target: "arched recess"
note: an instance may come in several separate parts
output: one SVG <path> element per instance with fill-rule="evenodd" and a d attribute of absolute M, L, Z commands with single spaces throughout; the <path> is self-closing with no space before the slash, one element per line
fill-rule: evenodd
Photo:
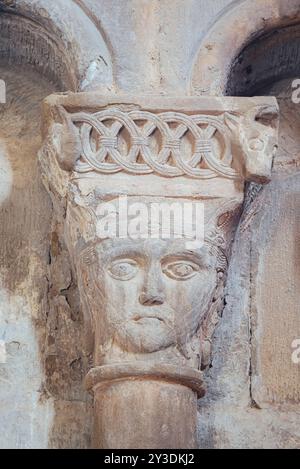
<path fill-rule="evenodd" d="M 280 110 L 279 148 L 274 163 L 272 182 L 264 188 L 253 185 L 248 189 L 245 205 L 247 228 L 238 230 L 232 259 L 232 269 L 228 279 L 226 304 L 214 344 L 216 351 L 210 372 L 209 413 L 214 413 L 212 400 L 225 401 L 227 415 L 237 421 L 236 430 L 225 434 L 226 445 L 239 446 L 239 435 L 243 434 L 251 448 L 260 447 L 268 429 L 268 420 L 274 422 L 270 434 L 271 444 L 280 447 L 296 447 L 299 440 L 299 433 L 295 424 L 295 416 L 300 404 L 300 368 L 291 360 L 292 343 L 300 335 L 299 308 L 300 274 L 299 262 L 300 230 L 300 105 L 292 101 L 292 80 L 300 77 L 300 0 L 245 0 L 232 3 L 215 22 L 201 42 L 192 72 L 191 83 L 191 94 L 242 96 L 265 95 L 272 94 L 278 98 Z M 216 405 L 214 422 L 221 421 L 224 408 L 220 413 Z M 240 402 L 239 414 L 229 409 L 232 403 Z M 223 433 L 222 425 L 215 423 L 214 434 Z M 282 433 L 276 431 L 275 427 L 281 428 Z"/>
<path fill-rule="evenodd" d="M 112 63 L 109 51 L 101 32 L 76 2 L 72 0 L 38 0 L 34 2 L 27 0 L 14 0 L 12 1 L 0 1 L 0 57 L 9 63 L 30 65 L 35 70 L 58 84 L 60 91 L 80 91 L 92 89 L 98 86 L 107 87 L 112 86 Z"/>
<path fill-rule="evenodd" d="M 192 69 L 191 84 L 191 94 L 224 95 L 234 91 L 230 89 L 229 78 L 237 60 L 241 60 L 243 51 L 250 43 L 255 45 L 255 41 L 262 37 L 270 35 L 269 41 L 273 48 L 272 52 L 276 54 L 276 50 L 279 54 L 278 44 L 282 41 L 286 50 L 293 50 L 296 44 L 292 44 L 296 27 L 300 22 L 300 0 L 244 0 L 235 2 L 226 9 L 216 21 L 202 40 Z M 288 74 L 291 64 L 282 65 L 280 71 L 284 77 L 284 71 Z M 246 69 L 245 74 L 251 74 L 251 66 Z M 281 55 L 287 57 L 286 52 L 282 50 Z M 300 60 L 295 53 L 296 60 Z M 268 76 L 272 74 L 269 69 Z"/>

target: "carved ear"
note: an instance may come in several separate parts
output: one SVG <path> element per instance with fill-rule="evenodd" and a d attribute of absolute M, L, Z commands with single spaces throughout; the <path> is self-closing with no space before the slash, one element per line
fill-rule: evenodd
<path fill-rule="evenodd" d="M 241 208 L 240 209 L 241 203 L 237 200 L 233 198 L 228 200 L 227 200 L 218 206 L 218 207 L 211 215 L 209 219 L 207 224 L 209 228 L 209 231 L 221 232 L 225 230 L 232 225 L 233 221 L 237 215 L 239 215 Z"/>
<path fill-rule="evenodd" d="M 217 220 L 217 225 L 218 229 L 222 229 L 221 230 L 228 226 L 231 219 L 232 215 L 230 212 L 226 212 L 219 215 L 219 216 Z"/>

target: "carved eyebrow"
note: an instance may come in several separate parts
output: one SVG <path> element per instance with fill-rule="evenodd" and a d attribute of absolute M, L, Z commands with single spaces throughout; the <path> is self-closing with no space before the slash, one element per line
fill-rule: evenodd
<path fill-rule="evenodd" d="M 123 246 L 124 247 L 116 247 L 118 246 L 107 249 L 109 250 L 104 251 L 104 258 L 106 261 L 112 259 L 133 257 L 138 258 L 145 257 L 145 253 L 141 250 L 137 250 L 136 248 Z"/>
<path fill-rule="evenodd" d="M 183 258 L 200 263 L 203 263 L 203 261 L 207 261 L 207 253 L 205 252 L 179 251 L 177 252 L 171 252 L 167 254 L 163 257 L 163 261 L 166 261 L 170 259 L 178 259 Z"/>

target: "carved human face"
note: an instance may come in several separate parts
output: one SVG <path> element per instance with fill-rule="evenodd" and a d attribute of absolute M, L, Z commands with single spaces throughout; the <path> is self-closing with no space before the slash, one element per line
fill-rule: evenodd
<path fill-rule="evenodd" d="M 95 323 L 95 337 L 96 347 L 110 341 L 126 352 L 140 353 L 155 352 L 173 346 L 184 344 L 194 335 L 211 302 L 217 281 L 215 259 L 204 244 L 200 249 L 186 250 L 184 240 L 133 240 L 116 239 L 101 241 L 93 246 L 93 262 L 87 262 L 83 270 L 84 292 Z"/>

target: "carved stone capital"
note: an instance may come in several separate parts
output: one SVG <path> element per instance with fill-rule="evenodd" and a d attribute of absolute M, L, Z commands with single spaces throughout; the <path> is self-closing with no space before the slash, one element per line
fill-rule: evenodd
<path fill-rule="evenodd" d="M 184 98 L 115 96 L 105 97 L 92 93 L 50 96 L 44 104 L 45 141 L 40 156 L 45 184 L 52 196 L 57 219 L 64 228 L 64 239 L 69 251 L 86 321 L 87 348 L 92 357 L 92 367 L 86 378 L 87 388 L 93 390 L 97 409 L 95 446 L 112 445 L 108 436 L 131 402 L 126 393 L 136 388 L 137 408 L 144 406 L 142 396 L 147 382 L 159 400 L 160 418 L 155 412 L 156 426 L 173 425 L 175 418 L 167 401 L 175 394 L 179 400 L 177 422 L 179 426 L 184 414 L 204 392 L 202 370 L 209 364 L 212 336 L 222 308 L 222 299 L 231 245 L 243 201 L 245 181 L 264 183 L 270 181 L 273 158 L 277 146 L 278 110 L 275 98 L 226 98 L 188 97 Z M 185 236 L 162 236 L 133 238 L 99 233 L 99 221 L 105 203 L 109 202 L 113 214 L 118 216 L 118 232 L 129 212 L 121 218 L 120 196 L 126 196 L 131 204 L 141 204 L 148 210 L 151 204 L 200 203 L 204 206 L 203 239 L 190 247 Z M 194 445 L 194 438 L 182 436 L 180 442 L 172 431 L 167 439 L 169 447 L 189 447 Z M 120 399 L 117 416 L 104 409 L 101 403 L 109 395 L 111 400 Z M 134 439 L 121 437 L 124 445 L 143 445 Z M 149 436 L 153 448 L 162 444 L 158 438 Z M 143 433 L 146 423 L 135 422 L 136 430 Z M 145 400 L 151 409 L 151 395 Z M 157 224 L 161 227 L 164 221 L 160 218 Z M 163 392 L 166 400 L 159 397 Z"/>

